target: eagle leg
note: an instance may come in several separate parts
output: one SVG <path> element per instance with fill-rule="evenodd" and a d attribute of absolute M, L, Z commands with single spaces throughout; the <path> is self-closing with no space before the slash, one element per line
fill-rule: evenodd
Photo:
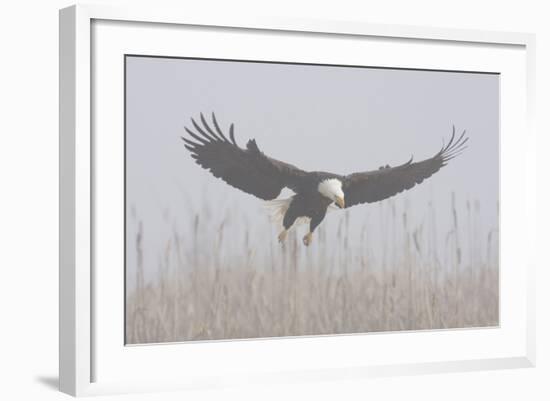
<path fill-rule="evenodd" d="M 278 239 L 279 243 L 283 243 L 285 240 L 287 236 L 288 232 L 286 229 L 283 229 L 278 236 Z"/>
<path fill-rule="evenodd" d="M 313 233 L 312 232 L 308 232 L 303 238 L 303 243 L 305 246 L 309 246 L 310 245 L 312 241 L 312 237 Z"/>

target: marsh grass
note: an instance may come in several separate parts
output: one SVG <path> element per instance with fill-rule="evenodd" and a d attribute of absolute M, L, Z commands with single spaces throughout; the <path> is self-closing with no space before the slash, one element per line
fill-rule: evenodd
<path fill-rule="evenodd" d="M 341 214 L 335 221 L 336 232 L 329 236 L 325 224 L 317 230 L 314 245 L 306 249 L 301 243 L 301 232 L 291 231 L 284 246 L 277 243 L 274 229 L 266 227 L 267 252 L 258 252 L 251 244 L 251 233 L 246 230 L 246 222 L 240 222 L 244 235 L 229 246 L 224 246 L 233 230 L 228 228 L 229 214 L 219 223 L 210 220 L 209 213 L 198 213 L 192 217 L 184 235 L 174 230 L 161 253 L 155 278 L 147 282 L 144 278 L 143 226 L 139 223 L 133 245 L 127 251 L 137 252 L 135 276 L 127 277 L 126 322 L 126 342 L 130 344 L 184 341 L 375 332 L 384 331 L 498 326 L 499 309 L 498 229 L 482 232 L 478 229 L 479 203 L 468 201 L 459 221 L 454 195 L 450 204 L 451 226 L 443 236 L 435 234 L 441 231 L 433 207 L 429 205 L 423 222 L 412 224 L 407 206 L 400 207 L 391 201 L 379 207 L 378 217 L 366 219 L 359 232 L 360 246 L 350 244 L 350 211 Z M 383 240 L 370 241 L 375 235 Z"/>

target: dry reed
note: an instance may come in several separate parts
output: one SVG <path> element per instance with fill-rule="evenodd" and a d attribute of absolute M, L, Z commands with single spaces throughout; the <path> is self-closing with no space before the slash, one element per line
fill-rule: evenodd
<path fill-rule="evenodd" d="M 265 240 L 270 242 L 266 255 L 257 252 L 250 244 L 250 234 L 247 230 L 237 246 L 222 247 L 229 233 L 227 216 L 219 224 L 205 221 L 209 213 L 197 214 L 192 218 L 186 236 L 175 231 L 166 243 L 155 279 L 146 283 L 144 277 L 142 240 L 144 233 L 140 223 L 134 246 L 127 251 L 137 252 L 136 277 L 127 277 L 126 324 L 126 342 L 130 344 L 184 341 L 311 335 L 468 327 L 498 326 L 499 308 L 498 229 L 481 233 L 476 223 L 479 212 L 478 202 L 468 202 L 466 217 L 459 222 L 454 195 L 451 206 L 452 226 L 443 239 L 437 235 L 438 225 L 433 207 L 429 205 L 424 222 L 414 225 L 410 222 L 408 207 L 398 207 L 391 201 L 378 208 L 378 226 L 371 217 L 365 221 L 359 234 L 361 246 L 351 246 L 349 240 L 350 212 L 341 213 L 336 238 L 328 238 L 326 226 L 322 225 L 316 234 L 316 245 L 306 249 L 296 231 L 291 232 L 283 248 L 277 243 L 272 229 L 266 227 Z M 383 240 L 374 243 L 370 241 L 375 235 Z M 468 250 L 468 259 L 463 258 L 465 245 Z M 231 249 L 222 254 L 219 249 Z"/>

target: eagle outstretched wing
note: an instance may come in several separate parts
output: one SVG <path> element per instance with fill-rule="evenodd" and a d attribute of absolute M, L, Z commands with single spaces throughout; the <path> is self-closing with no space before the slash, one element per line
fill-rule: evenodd
<path fill-rule="evenodd" d="M 260 151 L 254 139 L 248 141 L 245 150 L 237 145 L 234 135 L 234 127 L 232 123 L 229 129 L 229 140 L 222 132 L 213 112 L 212 121 L 214 129 L 208 124 L 201 112 L 200 117 L 201 126 L 195 120 L 191 119 L 194 131 L 186 127 L 184 128 L 191 138 L 182 137 L 186 147 L 191 153 L 191 157 L 195 159 L 196 163 L 230 185 L 264 200 L 270 200 L 276 198 L 285 186 L 295 191 L 308 173 L 292 165 L 270 158 Z"/>
<path fill-rule="evenodd" d="M 395 195 L 418 184 L 435 173 L 448 163 L 447 162 L 458 155 L 466 148 L 466 144 L 469 138 L 465 136 L 465 131 L 456 139 L 454 125 L 451 140 L 436 154 L 431 158 L 418 162 L 413 162 L 412 158 L 407 162 L 401 165 L 394 167 L 385 166 L 373 171 L 353 173 L 344 177 L 343 184 L 343 190 L 345 194 L 345 202 L 347 208 L 359 204 L 379 201 Z"/>

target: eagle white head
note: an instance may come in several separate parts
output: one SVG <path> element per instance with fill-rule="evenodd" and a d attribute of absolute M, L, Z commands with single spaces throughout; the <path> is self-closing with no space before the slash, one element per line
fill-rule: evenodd
<path fill-rule="evenodd" d="M 318 191 L 324 196 L 329 199 L 333 201 L 341 208 L 345 208 L 344 193 L 342 187 L 342 182 L 335 178 L 332 178 L 321 181 L 318 185 Z"/>

